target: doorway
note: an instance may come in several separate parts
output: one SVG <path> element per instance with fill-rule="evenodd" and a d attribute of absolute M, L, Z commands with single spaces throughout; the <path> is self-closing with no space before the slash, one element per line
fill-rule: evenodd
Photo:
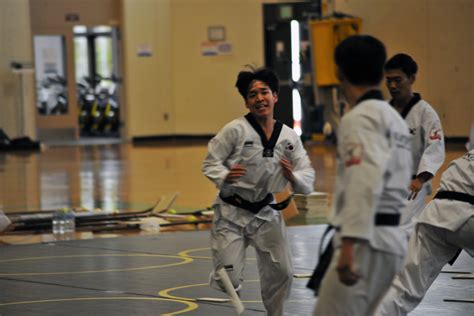
<path fill-rule="evenodd" d="M 279 106 L 275 106 L 275 118 L 292 128 L 303 140 L 311 138 L 312 133 L 321 132 L 323 123 L 322 108 L 316 104 L 313 91 L 314 79 L 311 57 L 310 36 L 308 25 L 310 19 L 320 17 L 320 1 L 300 2 L 263 4 L 264 17 L 265 61 L 266 66 L 273 69 L 280 78 Z"/>
<path fill-rule="evenodd" d="M 98 26 L 90 27 L 78 25 L 73 27 L 74 41 L 74 58 L 76 93 L 79 112 L 79 129 L 81 137 L 120 137 L 121 117 L 121 86 L 119 60 L 119 37 L 118 28 L 109 26 Z"/>

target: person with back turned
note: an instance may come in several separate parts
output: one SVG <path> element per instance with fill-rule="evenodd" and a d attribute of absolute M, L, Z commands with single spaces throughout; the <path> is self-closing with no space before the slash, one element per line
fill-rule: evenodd
<path fill-rule="evenodd" d="M 332 243 L 335 250 L 320 287 L 318 300 L 313 315 L 342 315 L 361 316 L 372 315 L 395 276 L 401 268 L 406 250 L 406 238 L 399 227 L 400 211 L 406 206 L 408 194 L 407 187 L 409 183 L 412 169 L 411 138 L 406 124 L 398 113 L 383 98 L 380 88 L 386 56 L 385 46 L 378 39 L 367 35 L 356 35 L 347 38 L 336 47 L 335 56 L 337 71 L 343 93 L 350 106 L 350 111 L 342 117 L 338 135 L 337 153 L 338 157 L 335 190 L 330 223 L 336 230 Z"/>

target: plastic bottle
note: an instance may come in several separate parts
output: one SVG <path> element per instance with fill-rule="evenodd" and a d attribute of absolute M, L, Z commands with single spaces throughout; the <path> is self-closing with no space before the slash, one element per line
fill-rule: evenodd
<path fill-rule="evenodd" d="M 56 211 L 53 216 L 52 225 L 52 232 L 54 235 L 58 235 L 71 234 L 75 232 L 75 216 L 73 211 L 69 209 L 65 208 Z"/>

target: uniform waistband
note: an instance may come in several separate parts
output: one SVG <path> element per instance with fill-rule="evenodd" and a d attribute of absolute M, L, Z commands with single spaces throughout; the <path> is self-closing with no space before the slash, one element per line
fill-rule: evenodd
<path fill-rule="evenodd" d="M 438 191 L 434 197 L 434 199 L 446 199 L 459 201 L 469 203 L 473 205 L 474 205 L 474 196 L 466 193 L 451 191 Z"/>

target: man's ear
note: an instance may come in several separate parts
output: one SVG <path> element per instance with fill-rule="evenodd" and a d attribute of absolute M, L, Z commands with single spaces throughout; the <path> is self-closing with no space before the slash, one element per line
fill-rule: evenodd
<path fill-rule="evenodd" d="M 345 79 L 345 77 L 343 73 L 340 68 L 340 67 L 337 66 L 336 70 L 336 74 L 337 78 L 340 82 L 343 82 Z"/>
<path fill-rule="evenodd" d="M 275 103 L 279 102 L 278 101 L 278 93 L 274 92 L 271 94 L 273 94 L 274 102 Z"/>
<path fill-rule="evenodd" d="M 416 80 L 416 74 L 414 74 L 408 77 L 409 81 L 410 84 L 412 85 Z"/>
<path fill-rule="evenodd" d="M 245 100 L 245 104 L 244 102 L 246 108 L 249 109 L 250 109 L 250 107 L 247 101 L 248 100 Z"/>

